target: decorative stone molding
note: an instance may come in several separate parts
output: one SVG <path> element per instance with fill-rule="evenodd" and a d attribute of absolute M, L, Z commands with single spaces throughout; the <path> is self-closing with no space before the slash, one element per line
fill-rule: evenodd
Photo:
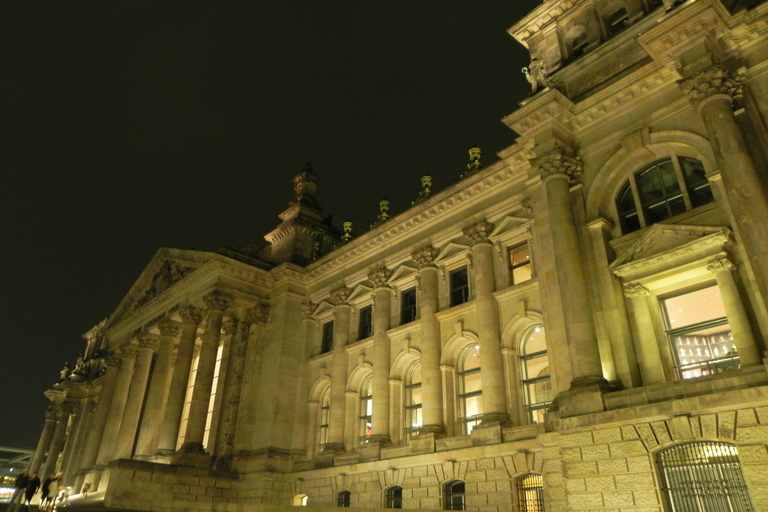
<path fill-rule="evenodd" d="M 181 325 L 179 323 L 170 319 L 165 319 L 158 324 L 158 328 L 162 336 L 170 336 L 175 337 L 179 334 Z"/>
<path fill-rule="evenodd" d="M 440 252 L 436 248 L 428 244 L 426 247 L 417 250 L 411 253 L 411 257 L 416 263 L 418 268 L 420 269 L 424 267 L 435 267 L 434 260 Z"/>
<path fill-rule="evenodd" d="M 61 415 L 60 411 L 49 408 L 48 408 L 45 413 L 45 417 L 46 421 L 58 421 Z"/>
<path fill-rule="evenodd" d="M 347 304 L 347 300 L 352 292 L 352 289 L 345 286 L 342 286 L 336 289 L 335 289 L 330 292 L 331 300 L 332 303 L 338 306 L 339 305 Z"/>
<path fill-rule="evenodd" d="M 539 173 L 542 179 L 555 175 L 567 175 L 571 186 L 581 183 L 581 179 L 583 172 L 583 164 L 580 158 L 567 151 L 563 148 L 558 146 L 531 161 L 531 165 L 535 171 Z"/>
<path fill-rule="evenodd" d="M 107 367 L 116 368 L 120 365 L 121 359 L 118 354 L 108 353 L 104 358 L 104 362 Z"/>
<path fill-rule="evenodd" d="M 494 224 L 484 220 L 467 227 L 462 230 L 464 235 L 471 240 L 471 244 L 473 245 L 481 243 L 490 243 L 489 237 L 494 228 Z"/>
<path fill-rule="evenodd" d="M 707 266 L 707 270 L 713 274 L 722 271 L 735 271 L 737 266 L 728 259 L 724 257 L 710 262 Z"/>
<path fill-rule="evenodd" d="M 374 288 L 389 287 L 388 282 L 389 278 L 392 276 L 393 272 L 385 267 L 380 268 L 375 270 L 368 273 L 368 279 L 374 284 Z"/>
<path fill-rule="evenodd" d="M 138 346 L 131 343 L 127 343 L 120 348 L 120 354 L 123 359 L 136 359 L 138 351 Z"/>
<path fill-rule="evenodd" d="M 726 95 L 733 99 L 741 98 L 742 92 L 742 87 L 739 81 L 731 76 L 728 70 L 721 64 L 716 64 L 699 71 L 692 76 L 678 81 L 678 86 L 682 92 L 688 95 L 690 104 L 697 107 L 704 99 L 717 95 Z"/>
<path fill-rule="evenodd" d="M 651 294 L 649 290 L 641 284 L 636 284 L 632 285 L 625 285 L 624 290 L 624 295 L 629 298 L 636 298 L 649 296 Z"/>
<path fill-rule="evenodd" d="M 63 404 L 62 405 L 62 413 L 65 414 L 71 415 L 79 413 L 80 409 L 80 405 L 77 403 L 67 402 Z"/>
<path fill-rule="evenodd" d="M 190 305 L 186 305 L 179 310 L 180 317 L 182 318 L 182 322 L 186 324 L 190 324 L 199 325 L 202 321 L 202 311 L 198 308 L 194 306 Z"/>
<path fill-rule="evenodd" d="M 214 290 L 202 298 L 209 310 L 224 311 L 228 308 L 234 298 L 234 295 L 218 290 Z"/>
<path fill-rule="evenodd" d="M 251 309 L 252 315 L 251 319 L 253 323 L 257 323 L 263 325 L 267 324 L 269 317 L 270 311 L 270 307 L 267 303 L 261 302 Z"/>
<path fill-rule="evenodd" d="M 231 317 L 224 320 L 222 324 L 222 331 L 227 335 L 231 335 L 235 333 L 237 326 L 237 320 Z"/>
<path fill-rule="evenodd" d="M 143 333 L 137 340 L 138 344 L 141 349 L 150 349 L 156 351 L 159 346 L 160 341 L 158 337 L 152 334 L 148 333 Z"/>
<path fill-rule="evenodd" d="M 312 316 L 318 305 L 308 300 L 303 302 L 302 303 L 302 313 L 305 319 L 312 319 Z"/>

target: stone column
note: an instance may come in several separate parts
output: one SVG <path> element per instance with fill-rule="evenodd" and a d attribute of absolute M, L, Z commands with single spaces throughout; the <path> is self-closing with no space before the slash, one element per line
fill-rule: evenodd
<path fill-rule="evenodd" d="M 501 352 L 501 335 L 498 308 L 493 293 L 495 289 L 495 275 L 493 263 L 493 247 L 489 237 L 494 225 L 485 221 L 481 221 L 463 230 L 464 235 L 471 240 L 472 247 L 476 310 L 479 340 L 483 407 L 482 424 L 499 423 L 509 423 L 509 415 L 506 408 L 506 396 L 504 383 L 503 360 Z"/>
<path fill-rule="evenodd" d="M 172 355 L 176 338 L 180 330 L 180 325 L 176 322 L 166 318 L 159 324 L 160 336 L 159 345 L 145 404 L 135 452 L 135 459 L 147 459 L 154 455 L 159 427 L 164 412 L 163 405 L 167 393 L 168 379 L 171 369 Z"/>
<path fill-rule="evenodd" d="M 716 64 L 693 74 L 679 82 L 680 89 L 689 96 L 690 103 L 696 107 L 701 117 L 714 153 L 728 197 L 728 201 L 738 227 L 738 233 L 755 276 L 757 286 L 764 300 L 768 300 L 768 252 L 768 198 L 757 167 L 750 154 L 743 134 L 733 114 L 732 105 L 733 99 L 741 96 L 741 84 L 732 78 L 726 68 L 720 64 Z"/>
<path fill-rule="evenodd" d="M 391 444 L 390 427 L 390 397 L 389 380 L 391 353 L 391 341 L 387 331 L 391 328 L 391 303 L 392 291 L 387 281 L 392 276 L 392 271 L 384 267 L 369 273 L 367 278 L 374 284 L 373 325 L 374 351 L 373 357 L 372 396 L 372 434 L 370 438 L 370 442 L 386 445 Z"/>
<path fill-rule="evenodd" d="M 106 372 L 101 379 L 101 388 L 98 395 L 98 400 L 91 425 L 83 448 L 83 454 L 77 479 L 75 483 L 75 490 L 79 491 L 85 481 L 85 475 L 95 464 L 107 421 L 112 397 L 115 391 L 115 385 L 117 378 L 120 359 L 111 353 L 105 356 Z"/>
<path fill-rule="evenodd" d="M 205 332 L 202 337 L 202 341 L 190 406 L 185 435 L 185 440 L 181 448 L 184 453 L 206 453 L 203 443 L 215 369 L 216 359 L 220 339 L 224 312 L 234 298 L 231 294 L 215 290 L 204 297 L 207 308 L 207 319 Z"/>
<path fill-rule="evenodd" d="M 118 434 L 114 458 L 119 459 L 131 458 L 134 448 L 139 420 L 145 396 L 148 379 L 154 353 L 159 344 L 158 337 L 147 333 L 140 336 L 138 340 L 138 355 L 131 382 L 128 396 L 126 401 Z"/>
<path fill-rule="evenodd" d="M 175 451 L 177 443 L 192 363 L 198 327 L 202 320 L 201 310 L 188 304 L 179 311 L 182 321 L 182 330 L 176 360 L 173 366 L 173 371 L 158 441 L 158 455 L 169 455 Z"/>
<path fill-rule="evenodd" d="M 138 349 L 137 345 L 127 344 L 122 347 L 121 352 L 122 359 L 115 386 L 115 390 L 112 398 L 101 444 L 97 458 L 97 466 L 104 466 L 114 458 L 116 443 L 120 429 L 134 371 Z M 94 478 L 95 484 L 99 483 L 98 478 Z"/>
<path fill-rule="evenodd" d="M 41 466 L 50 441 L 51 435 L 59 416 L 59 412 L 53 408 L 49 406 L 45 414 L 45 423 L 36 449 L 30 465 L 30 473 L 39 472 Z"/>
<path fill-rule="evenodd" d="M 735 265 L 726 258 L 720 258 L 709 263 L 707 269 L 714 274 L 721 296 L 741 364 L 744 367 L 759 365 L 763 363 L 748 317 L 732 272 L 736 269 Z"/>
<path fill-rule="evenodd" d="M 63 473 L 63 478 L 62 483 L 68 485 L 73 484 L 73 473 L 79 466 L 82 453 L 82 446 L 84 442 L 84 437 L 88 428 L 94 408 L 90 398 L 82 398 L 76 403 L 72 405 L 73 414 L 74 416 L 64 446 L 62 454 L 62 463 L 57 472 Z"/>
<path fill-rule="evenodd" d="M 48 450 L 48 455 L 42 468 L 39 473 L 46 478 L 55 471 L 60 453 L 62 449 L 72 409 L 70 404 L 63 404 L 61 410 Z"/>
<path fill-rule="evenodd" d="M 654 327 L 648 303 L 650 291 L 640 284 L 625 286 L 624 291 L 625 296 L 630 299 L 631 316 L 634 321 L 633 329 L 636 339 L 637 358 L 640 369 L 643 385 L 665 382 L 665 375 Z"/>
<path fill-rule="evenodd" d="M 557 276 L 561 292 L 560 300 L 566 327 L 567 342 L 573 377 L 571 389 L 606 383 L 603 375 L 594 322 L 580 244 L 577 221 L 573 210 L 574 206 L 570 191 L 571 182 L 579 182 L 582 171 L 581 162 L 561 147 L 556 147 L 532 161 L 533 168 L 540 173 L 544 183 L 549 214 L 551 237 L 556 245 L 557 251 L 554 257 Z"/>
<path fill-rule="evenodd" d="M 352 307 L 346 302 L 351 292 L 349 288 L 342 286 L 331 292 L 331 300 L 336 305 L 334 313 L 333 353 L 331 374 L 330 411 L 329 418 L 328 441 L 323 448 L 323 452 L 336 453 L 343 453 L 345 449 L 345 425 L 346 391 L 347 370 L 348 358 L 346 348 L 349 338 L 350 322 Z"/>
<path fill-rule="evenodd" d="M 421 326 L 422 380 L 422 407 L 423 425 L 419 432 L 441 435 L 445 434 L 445 428 L 443 414 L 443 392 L 440 368 L 441 346 L 439 321 L 436 316 L 438 309 L 438 269 L 434 263 L 434 258 L 438 255 L 438 250 L 431 246 L 427 246 L 422 249 L 416 251 L 411 254 L 419 269 L 419 310 Z"/>

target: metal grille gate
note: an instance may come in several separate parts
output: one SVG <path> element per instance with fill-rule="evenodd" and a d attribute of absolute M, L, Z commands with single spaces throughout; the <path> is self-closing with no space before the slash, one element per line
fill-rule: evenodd
<path fill-rule="evenodd" d="M 520 512 L 544 512 L 543 483 L 542 475 L 533 473 L 517 478 L 518 503 Z"/>
<path fill-rule="evenodd" d="M 693 442 L 672 447 L 660 452 L 658 458 L 664 481 L 662 491 L 666 494 L 672 512 L 755 512 L 750 499 L 735 446 L 726 443 L 708 442 Z"/>

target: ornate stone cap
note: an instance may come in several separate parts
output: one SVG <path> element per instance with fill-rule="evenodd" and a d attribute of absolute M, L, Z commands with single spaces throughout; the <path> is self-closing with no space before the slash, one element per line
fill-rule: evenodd
<path fill-rule="evenodd" d="M 183 323 L 189 323 L 193 324 L 198 325 L 202 322 L 202 311 L 198 308 L 194 306 L 190 305 L 184 305 L 179 311 L 180 316 L 182 319 Z"/>
<path fill-rule="evenodd" d="M 311 163 L 307 163 L 302 172 L 297 175 L 293 178 L 293 187 L 295 198 L 291 205 L 300 203 L 309 204 L 313 206 L 319 206 L 316 199 L 319 181 L 319 177 L 313 170 Z"/>
<path fill-rule="evenodd" d="M 140 348 L 143 349 L 157 350 L 160 341 L 158 337 L 152 334 L 148 333 L 143 333 L 138 337 L 137 341 Z"/>
<path fill-rule="evenodd" d="M 330 291 L 331 301 L 336 305 L 342 305 L 347 304 L 347 300 L 352 292 L 352 289 L 345 286 L 342 286 L 336 289 Z"/>
<path fill-rule="evenodd" d="M 158 324 L 158 328 L 162 336 L 170 336 L 174 337 L 178 335 L 180 330 L 180 324 L 177 322 L 170 319 L 165 319 Z"/>
<path fill-rule="evenodd" d="M 494 224 L 484 220 L 470 226 L 462 230 L 464 235 L 465 236 L 470 239 L 472 244 L 485 243 L 490 242 L 489 237 L 494 228 Z"/>
<path fill-rule="evenodd" d="M 121 359 L 119 354 L 112 353 L 108 353 L 104 358 L 104 362 L 107 367 L 115 368 L 119 366 Z"/>
<path fill-rule="evenodd" d="M 581 179 L 583 172 L 583 164 L 580 158 L 572 154 L 562 147 L 559 146 L 530 161 L 532 168 L 539 173 L 542 179 L 555 175 L 565 175 L 569 177 L 569 182 L 571 186 L 581 183 Z"/>
<path fill-rule="evenodd" d="M 127 343 L 120 348 L 120 354 L 123 359 L 136 359 L 138 352 L 138 346 L 131 343 Z"/>
<path fill-rule="evenodd" d="M 634 284 L 630 285 L 625 285 L 624 290 L 624 295 L 629 298 L 635 298 L 649 296 L 650 292 L 647 288 L 640 284 Z"/>
<path fill-rule="evenodd" d="M 689 96 L 689 102 L 694 106 L 698 106 L 704 99 L 717 95 L 726 95 L 734 99 L 740 98 L 742 94 L 742 87 L 740 81 L 732 77 L 727 69 L 721 64 L 716 64 L 699 71 L 692 76 L 678 81 L 678 86 L 680 90 Z"/>
<path fill-rule="evenodd" d="M 416 263 L 419 268 L 435 266 L 434 261 L 438 254 L 439 254 L 439 250 L 434 247 L 430 245 L 428 245 L 411 253 L 411 257 Z"/>
<path fill-rule="evenodd" d="M 316 304 L 308 300 L 303 302 L 302 303 L 302 315 L 307 319 L 311 319 L 314 312 L 317 308 L 317 304 Z"/>
<path fill-rule="evenodd" d="M 388 282 L 389 279 L 392 275 L 393 271 L 386 268 L 387 267 L 382 267 L 368 273 L 368 279 L 374 284 L 374 288 L 389 287 Z"/>
<path fill-rule="evenodd" d="M 234 298 L 232 294 L 227 293 L 220 290 L 215 290 L 203 297 L 203 299 L 207 308 L 211 310 L 223 311 L 227 309 Z"/>
<path fill-rule="evenodd" d="M 727 258 L 723 257 L 710 262 L 707 266 L 707 270 L 713 273 L 716 273 L 722 271 L 732 271 L 736 270 L 736 265 Z"/>

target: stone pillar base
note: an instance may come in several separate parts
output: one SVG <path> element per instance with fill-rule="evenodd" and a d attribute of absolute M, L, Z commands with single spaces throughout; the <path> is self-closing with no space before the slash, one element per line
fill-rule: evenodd
<path fill-rule="evenodd" d="M 184 452 L 183 449 L 177 452 L 171 457 L 170 462 L 173 465 L 198 468 L 210 468 L 212 461 L 212 457 L 208 454 L 204 452 Z"/>
<path fill-rule="evenodd" d="M 495 426 L 499 425 L 503 426 L 507 426 L 511 425 L 511 421 L 508 413 L 504 412 L 491 412 L 483 414 L 481 423 L 480 427 L 491 426 Z"/>
<path fill-rule="evenodd" d="M 419 427 L 417 432 L 412 434 L 412 437 L 419 437 L 426 434 L 433 434 L 437 437 L 444 437 L 446 433 L 445 425 L 424 425 Z"/>
<path fill-rule="evenodd" d="M 382 447 L 386 447 L 392 445 L 391 439 L 389 435 L 381 434 L 377 434 L 368 436 L 366 445 L 376 445 Z"/>
<path fill-rule="evenodd" d="M 361 462 L 380 460 L 381 449 L 381 445 L 376 443 L 369 443 L 363 447 L 359 448 L 358 453 L 358 460 Z"/>
<path fill-rule="evenodd" d="M 503 423 L 496 421 L 486 421 L 485 417 L 484 417 L 481 424 L 473 428 L 470 434 L 471 441 L 473 446 L 496 444 L 501 443 L 503 439 L 502 432 Z M 507 417 L 507 424 L 509 421 Z"/>
<path fill-rule="evenodd" d="M 605 411 L 605 407 L 602 394 L 608 390 L 607 382 L 606 384 L 594 384 L 590 386 L 580 387 L 562 392 L 557 396 L 559 416 L 563 418 Z"/>
<path fill-rule="evenodd" d="M 315 468 L 329 468 L 334 466 L 334 462 L 336 454 L 329 452 L 322 452 L 316 455 L 315 462 Z"/>
<path fill-rule="evenodd" d="M 435 441 L 438 437 L 444 437 L 434 432 L 422 432 L 420 431 L 418 435 L 412 435 L 411 439 L 408 444 L 410 448 L 411 453 L 432 453 L 436 451 L 436 445 Z"/>
<path fill-rule="evenodd" d="M 322 453 L 336 455 L 345 453 L 346 451 L 345 447 L 343 443 L 325 443 L 323 446 Z"/>

